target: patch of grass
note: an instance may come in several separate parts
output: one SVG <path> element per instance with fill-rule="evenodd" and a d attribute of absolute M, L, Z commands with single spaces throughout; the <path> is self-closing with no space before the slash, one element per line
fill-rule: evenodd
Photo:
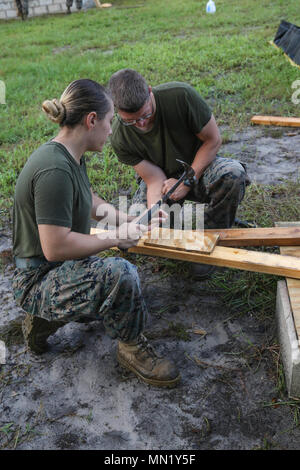
<path fill-rule="evenodd" d="M 171 276 L 180 276 L 181 279 L 188 279 L 190 275 L 190 263 L 185 261 L 175 260 L 166 258 L 162 258 L 156 257 L 158 258 L 152 258 L 152 272 L 156 273 L 159 272 L 161 279 Z"/>
<path fill-rule="evenodd" d="M 281 138 L 284 134 L 285 130 L 281 127 L 277 128 L 269 127 L 265 126 L 267 127 L 263 128 L 263 132 L 264 136 L 274 138 Z"/>
<path fill-rule="evenodd" d="M 284 372 L 284 368 L 282 362 L 280 362 L 278 363 L 277 372 L 277 382 L 276 387 L 277 393 L 281 396 L 285 396 L 286 394 L 286 385 Z"/>
<path fill-rule="evenodd" d="M 220 297 L 226 306 L 233 310 L 238 316 L 246 314 L 248 315 L 255 314 L 262 320 L 273 316 L 274 312 L 276 297 L 276 289 L 278 277 L 264 274 L 245 271 L 239 271 L 228 269 L 221 272 L 216 272 L 212 279 L 208 281 L 208 284 Z"/>
<path fill-rule="evenodd" d="M 188 327 L 183 324 L 179 322 L 173 323 L 175 322 L 170 322 L 169 326 L 171 334 L 174 334 L 175 337 L 180 340 L 186 341 L 190 341 L 191 339 L 190 335 L 187 331 L 187 329 Z"/>
<path fill-rule="evenodd" d="M 272 450 L 274 449 L 279 445 L 275 442 L 271 441 L 269 437 L 264 437 L 261 445 L 260 446 L 256 446 L 251 450 Z"/>
<path fill-rule="evenodd" d="M 278 185 L 268 185 L 252 184 L 247 189 L 245 197 L 238 210 L 238 217 L 245 220 L 254 221 L 259 227 L 273 227 L 276 221 L 296 221 L 300 220 L 300 180 L 296 181 L 293 181 Z"/>
<path fill-rule="evenodd" d="M 0 432 L 3 433 L 7 436 L 11 431 L 12 433 L 12 429 L 11 429 L 14 424 L 13 422 L 6 424 L 0 428 Z"/>
<path fill-rule="evenodd" d="M 0 444 L 0 448 L 5 449 L 15 449 L 22 443 L 30 441 L 35 435 L 39 434 L 29 423 L 25 424 L 24 427 L 15 423 L 11 422 L 6 424 L 0 428 L 0 439 L 1 437 L 1 433 L 4 438 Z"/>
<path fill-rule="evenodd" d="M 110 146 L 106 145 L 101 155 L 97 154 L 88 155 L 87 160 L 88 175 L 92 186 L 99 195 L 100 196 L 110 202 L 115 203 L 118 207 L 119 203 L 119 195 L 128 195 L 130 198 L 138 187 L 134 177 L 135 172 L 132 167 L 127 166 L 123 166 L 120 172 L 120 165 Z"/>
<path fill-rule="evenodd" d="M 5 342 L 6 346 L 15 345 L 20 344 L 24 342 L 22 330 L 22 323 L 21 319 L 11 320 L 7 325 L 0 327 L 0 339 Z"/>

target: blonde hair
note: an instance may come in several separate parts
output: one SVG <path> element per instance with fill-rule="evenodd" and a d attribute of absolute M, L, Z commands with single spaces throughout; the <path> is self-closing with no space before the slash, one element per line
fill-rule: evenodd
<path fill-rule="evenodd" d="M 99 120 L 103 119 L 112 106 L 112 104 L 109 92 L 100 84 L 90 79 L 82 79 L 71 82 L 62 94 L 59 100 L 55 99 L 44 101 L 42 105 L 43 110 L 51 121 L 58 123 L 61 127 L 65 126 L 74 127 L 80 123 L 85 115 L 93 111 L 96 113 Z"/>
<path fill-rule="evenodd" d="M 54 100 L 47 100 L 43 102 L 42 107 L 43 110 L 46 114 L 50 120 L 56 123 L 61 124 L 65 117 L 66 113 L 66 109 L 64 104 L 58 100 L 56 99 L 52 99 Z"/>

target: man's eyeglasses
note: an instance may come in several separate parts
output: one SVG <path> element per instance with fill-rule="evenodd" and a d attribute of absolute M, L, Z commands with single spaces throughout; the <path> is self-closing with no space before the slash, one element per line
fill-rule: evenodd
<path fill-rule="evenodd" d="M 151 112 L 135 120 L 128 120 L 126 121 L 121 118 L 118 113 L 117 116 L 118 120 L 125 126 L 130 126 L 134 125 L 139 122 L 149 119 L 154 113 L 154 108 L 152 100 L 151 99 L 152 110 Z"/>

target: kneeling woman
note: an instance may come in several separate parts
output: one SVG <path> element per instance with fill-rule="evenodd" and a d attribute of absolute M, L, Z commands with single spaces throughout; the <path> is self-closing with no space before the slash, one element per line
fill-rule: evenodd
<path fill-rule="evenodd" d="M 111 231 L 109 238 L 101 239 L 95 235 L 90 235 L 90 218 L 101 219 L 96 215 L 98 207 L 107 203 L 92 192 L 86 170 L 84 155 L 85 151 L 101 151 L 110 133 L 114 110 L 112 100 L 105 88 L 92 80 L 84 79 L 72 82 L 66 89 L 59 100 L 45 101 L 42 107 L 50 119 L 60 125 L 60 130 L 55 138 L 39 147 L 28 159 L 18 178 L 15 191 L 13 219 L 13 249 L 16 266 L 13 281 L 13 288 L 16 301 L 26 312 L 23 329 L 26 344 L 33 352 L 42 353 L 47 349 L 47 338 L 61 326 L 71 321 L 102 321 L 109 336 L 118 340 L 117 357 L 121 365 L 131 370 L 147 383 L 160 386 L 173 386 L 179 381 L 179 375 L 173 363 L 158 356 L 142 334 L 147 313 L 142 296 L 136 267 L 121 257 L 102 258 L 95 255 L 116 245 L 123 250 L 134 245 L 147 227 L 141 227 L 125 214 L 109 205 L 109 210 L 115 214 L 116 229 Z M 124 232 L 131 234 L 124 239 Z"/>

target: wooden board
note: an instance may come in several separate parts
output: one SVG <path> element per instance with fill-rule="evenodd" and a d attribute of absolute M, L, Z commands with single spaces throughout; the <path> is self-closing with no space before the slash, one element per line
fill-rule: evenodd
<path fill-rule="evenodd" d="M 300 118 L 295 117 L 265 116 L 261 116 L 257 115 L 259 116 L 254 116 L 251 118 L 251 122 L 255 124 L 263 125 L 267 125 L 295 127 L 300 127 Z"/>
<path fill-rule="evenodd" d="M 248 228 L 242 229 L 236 228 L 232 229 L 206 230 L 204 232 L 205 236 L 211 233 L 219 233 L 219 239 L 217 244 L 220 246 L 233 246 L 237 247 L 244 246 L 293 246 L 300 245 L 300 227 L 271 227 L 269 228 Z"/>
<path fill-rule="evenodd" d="M 235 248 L 216 246 L 210 254 L 206 253 L 190 252 L 172 249 L 163 247 L 146 245 L 144 242 L 145 237 L 139 240 L 137 245 L 129 249 L 127 252 L 167 258 L 206 264 L 233 268 L 282 276 L 300 279 L 300 259 L 293 256 L 284 256 L 280 255 Z M 97 233 L 97 229 L 92 229 L 91 232 L 93 234 Z"/>
<path fill-rule="evenodd" d="M 94 0 L 95 4 L 97 8 L 107 8 L 112 7 L 112 4 L 110 3 L 106 3 L 100 4 L 102 3 L 98 0 Z"/>
<path fill-rule="evenodd" d="M 212 231 L 211 233 L 204 235 L 204 233 L 199 231 L 169 229 L 156 227 L 151 232 L 151 234 L 146 236 L 143 240 L 145 245 L 150 245 L 171 248 L 179 250 L 192 251 L 203 253 L 211 253 L 215 246 L 219 237 L 219 233 Z"/>
<path fill-rule="evenodd" d="M 286 278 L 287 286 L 292 310 L 294 319 L 295 328 L 299 343 L 300 333 L 300 280 L 290 279 L 292 278 Z M 291 246 L 289 247 L 281 247 L 280 250 L 281 254 L 286 255 L 298 257 L 300 258 L 300 247 L 296 246 Z M 300 222 L 279 222 L 274 225 L 282 227 L 283 226 L 294 227 L 296 226 L 300 227 Z"/>

